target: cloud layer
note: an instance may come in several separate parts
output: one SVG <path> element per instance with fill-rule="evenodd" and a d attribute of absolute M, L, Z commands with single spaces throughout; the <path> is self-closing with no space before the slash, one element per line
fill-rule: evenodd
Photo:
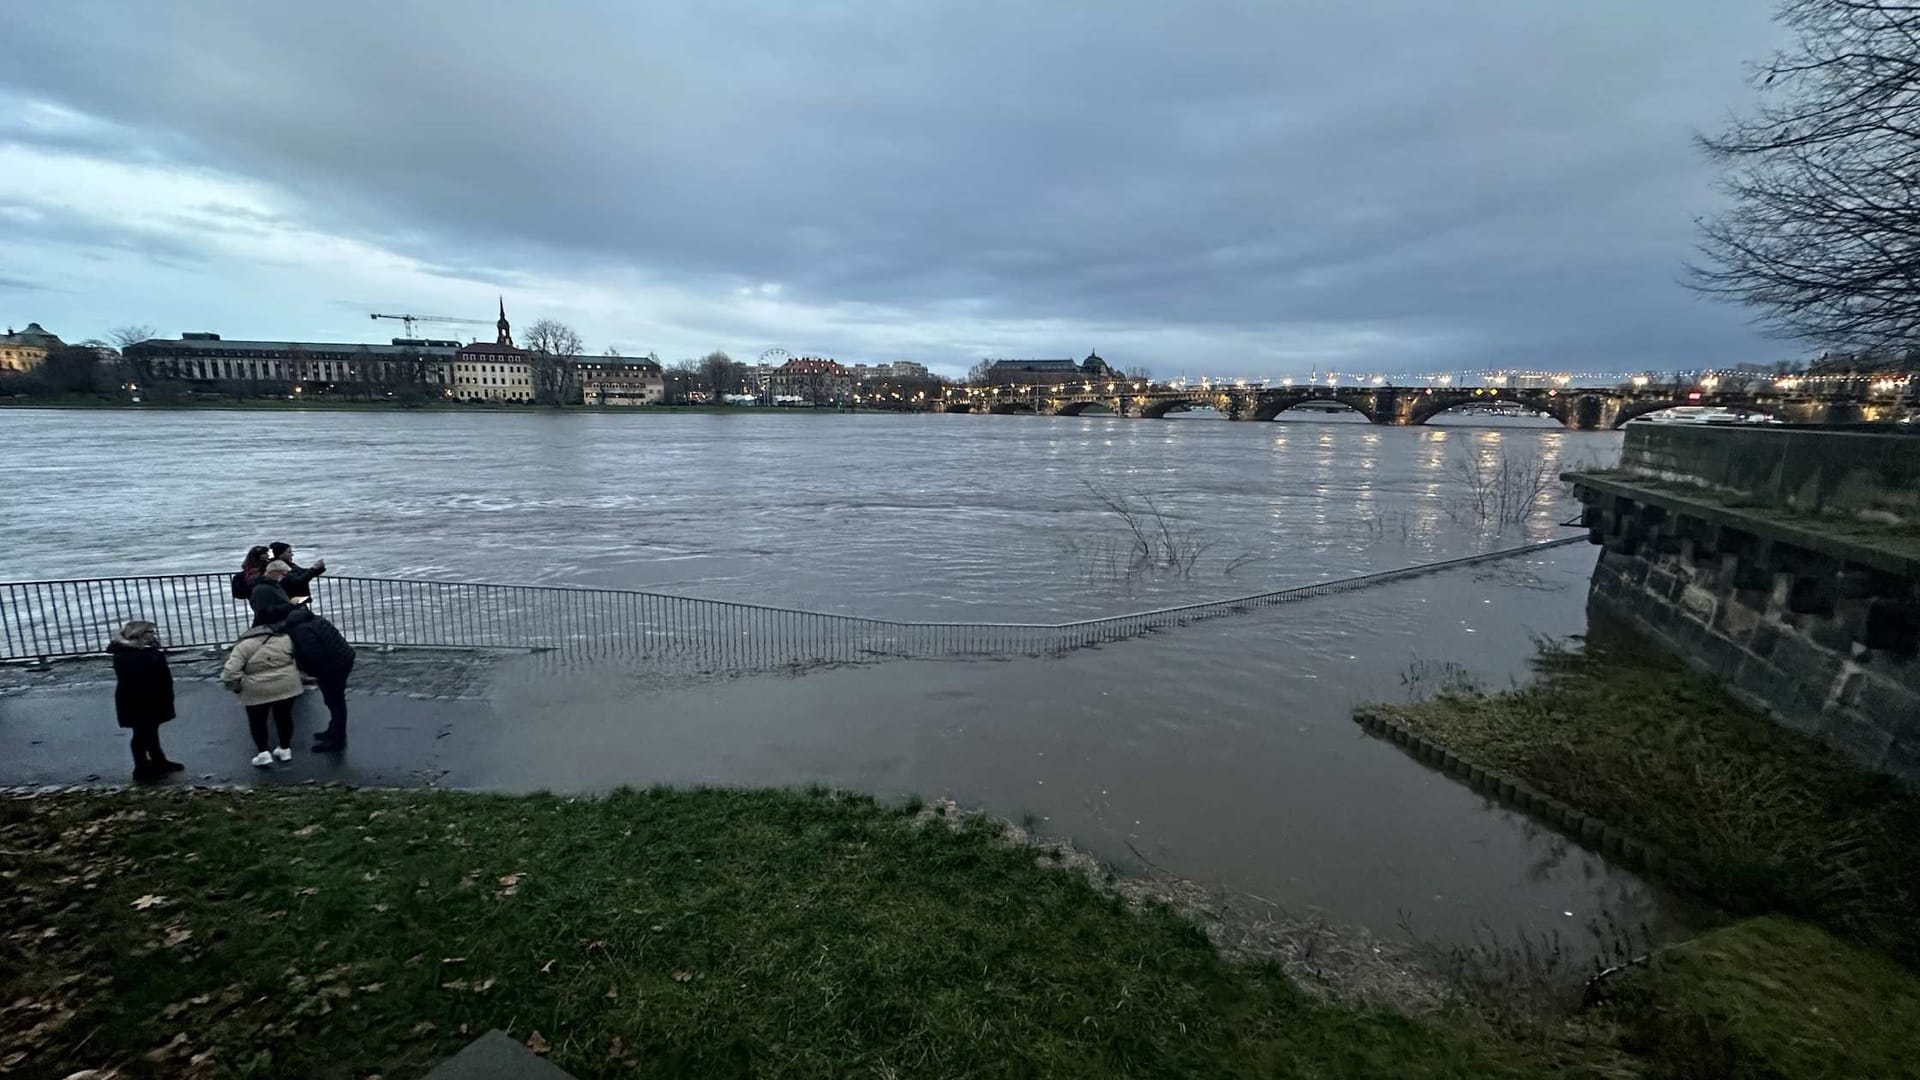
<path fill-rule="evenodd" d="M 1525 2 L 905 4 L 883 2 L 668 5 L 69 3 L 0 8 L 0 35 L 14 44 L 0 79 L 0 316 L 84 337 L 129 320 L 248 336 L 380 337 L 365 312 L 413 309 L 479 317 L 502 290 L 519 318 L 567 318 L 595 345 L 680 357 L 720 346 L 746 355 L 774 345 L 858 361 L 918 357 L 956 372 L 983 355 L 1102 354 L 1163 373 L 1276 375 L 1331 368 L 1389 372 L 1510 366 L 1662 370 L 1790 354 L 1752 332 L 1742 312 L 1698 299 L 1676 284 L 1696 217 L 1715 206 L 1710 172 L 1688 139 L 1749 102 L 1741 65 L 1778 44 L 1763 7 L 1746 0 L 1568 5 Z"/>

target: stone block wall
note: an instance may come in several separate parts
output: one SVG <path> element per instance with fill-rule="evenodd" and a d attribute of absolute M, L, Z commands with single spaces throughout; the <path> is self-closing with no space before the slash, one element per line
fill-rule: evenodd
<path fill-rule="evenodd" d="M 1709 512 L 1690 514 L 1684 501 L 1656 493 L 1637 500 L 1627 487 L 1575 476 L 1592 541 L 1604 547 L 1593 578 L 1590 605 L 1635 627 L 1785 725 L 1815 735 L 1862 762 L 1920 784 L 1920 578 L 1862 564 L 1809 544 L 1791 543 L 1768 535 L 1763 524 L 1748 528 Z"/>
<path fill-rule="evenodd" d="M 1891 525 L 1920 523 L 1920 435 L 1903 436 L 1774 427 L 1721 428 L 1708 426 L 1637 424 L 1629 428 L 1619 467 L 1620 473 L 1684 484 L 1726 501 L 1839 519 Z"/>

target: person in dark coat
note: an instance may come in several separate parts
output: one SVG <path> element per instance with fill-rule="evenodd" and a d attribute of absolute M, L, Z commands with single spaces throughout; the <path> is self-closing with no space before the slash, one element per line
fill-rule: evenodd
<path fill-rule="evenodd" d="M 236 599 L 248 600 L 252 588 L 258 581 L 266 565 L 271 561 L 270 548 L 264 545 L 251 547 L 243 560 L 243 564 L 239 572 L 233 576 L 233 594 Z"/>
<path fill-rule="evenodd" d="M 330 716 L 328 727 L 315 735 L 313 752 L 337 752 L 345 749 L 347 742 L 347 706 L 344 693 L 355 659 L 355 651 L 335 626 L 306 606 L 300 604 L 288 614 L 283 625 L 293 647 L 296 665 L 315 680 Z"/>
<path fill-rule="evenodd" d="M 295 561 L 293 548 L 285 542 L 276 542 L 268 546 L 271 558 L 287 564 L 289 571 L 282 584 L 292 601 L 299 602 L 310 598 L 310 583 L 312 579 L 325 573 L 326 567 L 324 559 L 316 561 L 312 567 L 303 568 Z"/>
<path fill-rule="evenodd" d="M 269 563 L 253 586 L 248 600 L 254 613 L 252 627 L 269 626 L 283 622 L 295 606 L 282 583 L 291 571 L 286 563 L 276 560 Z"/>
<path fill-rule="evenodd" d="M 175 718 L 173 685 L 166 655 L 160 647 L 157 626 L 150 621 L 128 621 L 107 646 L 116 673 L 115 706 L 119 727 L 131 729 L 131 747 L 134 760 L 134 777 L 137 782 L 149 782 L 185 768 L 181 763 L 166 759 L 157 736 L 160 725 Z"/>

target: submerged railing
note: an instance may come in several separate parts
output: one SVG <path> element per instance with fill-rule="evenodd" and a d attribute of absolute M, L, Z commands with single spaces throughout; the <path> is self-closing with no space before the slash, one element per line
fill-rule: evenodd
<path fill-rule="evenodd" d="M 894 658 L 928 659 L 1051 654 L 1133 637 L 1222 615 L 1365 587 L 1583 541 L 1583 535 L 1251 595 L 1065 623 L 908 622 L 823 613 L 638 591 L 328 576 L 314 583 L 314 606 L 351 640 L 364 645 L 623 652 L 674 668 L 706 672 L 746 672 Z M 168 648 L 226 646 L 251 624 L 249 605 L 231 598 L 228 574 L 188 575 L 0 583 L 0 662 L 96 654 L 122 623 L 135 617 L 156 622 Z"/>

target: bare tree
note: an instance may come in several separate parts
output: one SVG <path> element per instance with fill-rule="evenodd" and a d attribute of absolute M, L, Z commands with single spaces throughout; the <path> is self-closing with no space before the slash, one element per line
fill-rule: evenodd
<path fill-rule="evenodd" d="M 1712 265 L 1689 267 L 1690 284 L 1699 290 L 1758 306 L 1763 322 L 1779 333 L 1823 344 L 1870 350 L 1908 345 L 1920 338 L 1920 184 L 1920 7 L 1909 0 L 1783 0 L 1775 18 L 1796 35 L 1795 44 L 1752 70 L 1752 80 L 1767 100 L 1753 115 L 1736 121 L 1721 135 L 1697 140 L 1707 154 L 1725 166 L 1723 188 L 1733 199 L 1732 209 L 1702 222 L 1702 250 Z"/>
<path fill-rule="evenodd" d="M 967 378 L 967 382 L 972 385 L 981 386 L 988 385 L 993 361 L 984 359 L 974 365 L 969 371 Z"/>
<path fill-rule="evenodd" d="M 694 392 L 700 388 L 702 375 L 696 362 L 690 359 L 677 361 L 663 367 L 664 399 L 666 404 L 683 405 L 692 403 Z M 649 355 L 657 362 L 658 357 Z"/>
<path fill-rule="evenodd" d="M 552 319 L 542 319 L 534 324 L 523 337 L 530 355 L 536 402 L 557 406 L 569 403 L 574 396 L 574 364 L 584 347 L 581 338 L 570 326 Z"/>
<path fill-rule="evenodd" d="M 156 333 L 155 328 L 149 325 L 139 324 L 130 324 L 113 329 L 109 334 L 108 340 L 111 345 L 122 352 L 129 346 L 152 339 Z"/>
<path fill-rule="evenodd" d="M 109 340 L 125 359 L 129 347 L 153 338 L 156 332 L 152 326 L 141 324 L 129 324 L 113 329 L 109 334 Z M 141 382 L 151 382 L 151 364 L 127 359 L 128 370 Z"/>
<path fill-rule="evenodd" d="M 703 357 L 699 363 L 703 383 L 715 403 L 720 402 L 725 394 L 739 393 L 745 370 L 744 366 L 732 360 L 726 352 L 716 350 Z"/>

